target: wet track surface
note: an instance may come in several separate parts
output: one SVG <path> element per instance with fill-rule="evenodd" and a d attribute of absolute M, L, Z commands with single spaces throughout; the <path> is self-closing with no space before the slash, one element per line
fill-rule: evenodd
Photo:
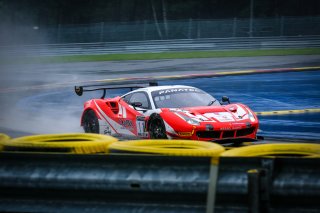
<path fill-rule="evenodd" d="M 163 84 L 186 84 L 198 87 L 210 93 L 219 99 L 224 95 L 228 96 L 232 102 L 240 102 L 247 105 L 256 112 L 267 111 L 286 110 L 312 108 L 320 108 L 320 71 L 314 72 L 285 73 L 269 74 L 262 74 L 243 76 L 229 76 L 216 78 L 170 81 L 164 81 Z M 319 140 L 320 136 L 320 113 L 305 113 L 298 114 L 263 116 L 259 116 L 261 130 L 260 135 L 267 137 L 275 137 L 295 139 L 299 138 Z"/>
<path fill-rule="evenodd" d="M 133 61 L 83 62 L 40 64 L 0 64 L 0 131 L 14 137 L 32 134 L 79 132 L 83 131 L 79 124 L 84 101 L 101 96 L 101 93 L 87 93 L 80 97 L 76 96 L 74 92 L 74 85 L 82 85 L 91 80 L 138 77 L 152 77 L 174 75 L 197 74 L 224 71 L 279 68 L 319 66 L 320 55 L 311 55 L 309 56 L 276 56 L 254 57 L 242 57 L 199 59 L 188 59 Z M 229 96 L 232 102 L 243 102 L 257 112 L 275 110 L 318 108 L 320 104 L 319 71 L 311 72 L 298 72 L 235 76 L 228 76 L 216 78 L 204 78 L 183 80 L 161 81 L 159 85 L 174 84 L 183 84 L 195 86 L 209 92 L 219 100 L 223 94 Z M 260 116 L 262 135 L 267 136 L 290 138 L 306 138 L 319 140 L 319 113 L 317 114 L 303 114 L 272 116 Z M 126 91 L 114 91 L 108 96 L 119 95 Z"/>
<path fill-rule="evenodd" d="M 210 93 L 219 100 L 224 95 L 228 96 L 233 103 L 238 102 L 244 103 L 257 112 L 266 111 L 299 109 L 312 108 L 320 108 L 320 71 L 307 71 L 305 72 L 297 72 L 270 74 L 262 74 L 235 76 L 228 76 L 216 78 L 205 78 L 178 80 L 168 80 L 159 82 L 160 85 L 168 85 L 177 84 L 194 86 L 202 89 Z M 81 113 L 84 101 L 101 96 L 101 92 L 87 93 L 80 97 L 76 96 L 73 91 L 73 87 L 68 87 L 59 89 L 21 92 L 24 96 L 13 100 L 10 107 L 16 109 L 12 112 L 7 114 L 4 118 L 8 125 L 0 128 L 1 132 L 6 132 L 13 137 L 28 134 L 66 132 L 83 132 L 79 126 Z M 261 132 L 258 134 L 267 137 L 275 137 L 291 139 L 310 139 L 319 141 L 320 135 L 320 113 L 305 113 L 301 114 L 270 116 L 259 116 Z M 119 90 L 115 91 L 111 91 L 106 95 L 110 97 L 123 94 L 126 90 Z"/>

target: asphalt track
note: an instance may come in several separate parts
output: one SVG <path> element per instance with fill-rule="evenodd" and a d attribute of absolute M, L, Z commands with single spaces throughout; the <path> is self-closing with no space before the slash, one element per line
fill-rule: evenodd
<path fill-rule="evenodd" d="M 312 56 L 284 56 L 262 57 L 223 58 L 209 59 L 191 59 L 113 62 L 96 62 L 49 64 L 2 65 L 1 69 L 0 90 L 1 105 L 0 120 L 0 132 L 6 133 L 13 137 L 32 134 L 72 132 L 83 132 L 79 125 L 79 119 L 84 101 L 101 95 L 96 93 L 86 94 L 82 97 L 77 97 L 73 92 L 73 86 L 104 79 L 149 78 L 164 76 L 160 84 L 185 84 L 195 86 L 211 93 L 218 99 L 223 95 L 229 96 L 232 102 L 243 102 L 257 112 L 270 112 L 259 116 L 261 124 L 259 134 L 268 138 L 274 137 L 294 139 L 305 139 L 319 141 L 320 135 L 320 114 L 318 110 L 320 106 L 320 72 L 313 68 L 314 71 L 306 71 L 302 72 L 298 69 L 290 69 L 298 67 L 316 67 L 320 65 L 320 56 L 314 55 Z M 198 78 L 179 80 L 179 76 L 189 76 Z M 168 76 L 172 76 L 174 80 L 168 80 Z M 307 113 L 304 109 L 311 109 Z"/>

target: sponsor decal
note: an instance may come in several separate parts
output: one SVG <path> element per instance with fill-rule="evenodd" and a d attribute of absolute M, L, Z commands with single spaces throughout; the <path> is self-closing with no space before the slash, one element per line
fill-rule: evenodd
<path fill-rule="evenodd" d="M 221 112 L 217 113 L 205 113 L 204 116 L 209 118 L 213 118 L 219 121 L 220 122 L 228 122 L 235 121 L 233 117 L 230 113 L 226 112 Z"/>
<path fill-rule="evenodd" d="M 104 129 L 104 134 L 109 135 L 111 135 L 111 130 L 109 126 L 105 126 L 107 127 Z"/>
<path fill-rule="evenodd" d="M 232 128 L 230 127 L 224 127 L 220 128 L 220 130 L 232 130 Z"/>
<path fill-rule="evenodd" d="M 146 127 L 145 121 L 145 117 L 141 116 L 137 116 L 136 123 L 137 131 L 137 135 L 143 137 L 148 137 L 148 132 L 146 132 L 146 130 L 145 125 Z"/>
<path fill-rule="evenodd" d="M 229 124 L 229 126 L 221 127 L 220 130 L 237 130 L 246 128 L 246 124 L 244 123 L 231 123 L 233 124 Z"/>
<path fill-rule="evenodd" d="M 131 120 L 123 119 L 119 119 L 119 123 L 124 127 L 127 129 L 133 129 L 133 122 Z"/>
<path fill-rule="evenodd" d="M 199 90 L 192 88 L 176 88 L 174 89 L 170 89 L 162 90 L 158 91 L 158 93 L 159 95 L 173 93 L 189 92 L 196 92 Z"/>

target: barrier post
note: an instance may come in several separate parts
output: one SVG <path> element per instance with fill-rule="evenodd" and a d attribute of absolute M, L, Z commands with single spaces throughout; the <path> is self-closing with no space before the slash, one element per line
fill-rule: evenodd
<path fill-rule="evenodd" d="M 209 176 L 208 190 L 207 199 L 206 213 L 214 213 L 215 204 L 216 192 L 217 187 L 218 171 L 218 158 L 216 157 L 212 157 L 211 162 Z"/>
<path fill-rule="evenodd" d="M 260 211 L 260 183 L 259 185 L 260 179 L 260 175 L 258 170 L 256 169 L 251 169 L 247 171 L 248 181 L 248 190 L 249 208 L 249 213 L 259 213 Z"/>

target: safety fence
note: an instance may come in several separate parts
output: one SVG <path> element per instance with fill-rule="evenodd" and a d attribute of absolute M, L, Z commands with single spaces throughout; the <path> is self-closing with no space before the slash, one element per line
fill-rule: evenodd
<path fill-rule="evenodd" d="M 320 207 L 319 201 L 320 197 L 319 169 L 320 161 L 320 144 L 266 144 L 247 146 L 228 150 L 217 144 L 202 142 L 164 140 L 160 141 L 143 141 L 121 142 L 109 137 L 83 134 L 51 135 L 30 136 L 12 139 L 2 134 L 0 138 L 1 149 L 0 156 L 0 211 L 5 212 L 184 212 L 316 212 Z M 67 144 L 86 150 L 85 152 L 70 150 L 35 149 L 31 150 L 21 149 L 26 147 L 37 148 L 58 148 L 57 142 L 61 142 L 61 147 L 65 148 Z M 84 149 L 91 146 L 83 141 L 99 142 L 103 143 L 106 150 L 98 149 L 96 154 L 79 154 L 83 153 L 94 153 L 92 149 Z M 155 154 L 154 150 L 158 150 L 159 154 Z M 161 153 L 166 148 L 168 152 Z M 77 136 L 72 140 L 71 136 Z"/>
<path fill-rule="evenodd" d="M 105 42 L 139 41 L 154 40 L 191 39 L 214 38 L 245 37 L 266 37 L 320 35 L 320 16 L 300 17 L 283 17 L 261 18 L 234 18 L 226 19 L 200 20 L 196 19 L 160 21 L 149 20 L 133 22 L 107 22 L 73 25 L 41 26 L 3 26 L 0 35 L 3 39 L 0 40 L 0 44 L 17 43 L 33 44 L 48 43 L 82 43 Z"/>
<path fill-rule="evenodd" d="M 154 53 L 180 51 L 210 51 L 233 50 L 248 50 L 252 49 L 257 50 L 276 49 L 299 48 L 320 48 L 320 36 L 293 36 L 291 37 L 263 37 L 241 38 L 219 38 L 197 39 L 158 40 L 148 41 L 107 42 L 91 43 L 48 44 L 38 45 L 1 46 L 2 54 L 8 55 L 19 56 L 54 56 L 77 55 L 88 55 L 111 54 L 140 53 Z"/>
<path fill-rule="evenodd" d="M 0 211 L 5 212 L 58 212 L 111 212 L 214 212 L 277 212 L 316 212 L 320 207 L 319 201 L 320 197 L 319 171 L 320 159 L 274 158 L 239 158 L 233 157 L 220 159 L 218 170 L 213 168 L 209 157 L 184 157 L 118 154 L 102 155 L 31 154 L 23 153 L 1 153 L 0 158 Z"/>

